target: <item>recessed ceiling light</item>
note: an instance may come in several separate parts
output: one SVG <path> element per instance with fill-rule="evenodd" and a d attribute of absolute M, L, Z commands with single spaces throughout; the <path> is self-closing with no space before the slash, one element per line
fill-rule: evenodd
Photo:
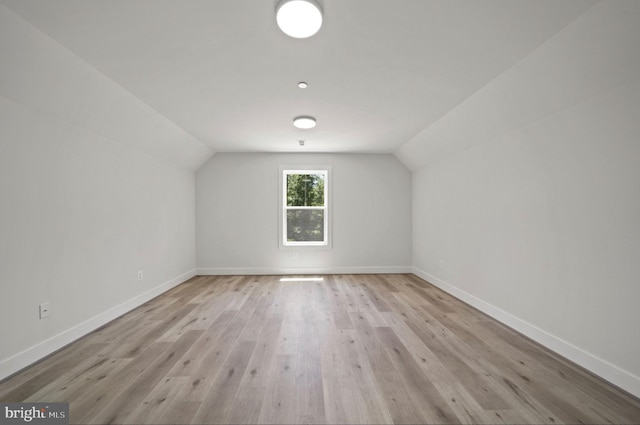
<path fill-rule="evenodd" d="M 320 28 L 322 24 L 322 12 L 318 3 L 314 0 L 282 0 L 278 5 L 276 11 L 277 23 L 280 29 L 286 34 L 294 38 L 307 38 L 313 36 Z"/>
<path fill-rule="evenodd" d="M 295 118 L 294 117 L 293 123 L 295 127 L 302 129 L 310 129 L 315 127 L 316 125 L 316 119 L 312 117 L 308 116 L 300 116 Z"/>
<path fill-rule="evenodd" d="M 298 83 L 298 87 L 302 89 L 307 88 L 308 86 L 308 84 L 306 82 L 302 81 Z"/>

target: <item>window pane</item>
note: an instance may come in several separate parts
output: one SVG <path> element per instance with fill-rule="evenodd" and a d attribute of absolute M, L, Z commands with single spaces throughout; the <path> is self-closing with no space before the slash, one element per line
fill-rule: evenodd
<path fill-rule="evenodd" d="M 324 206 L 324 194 L 325 174 L 287 174 L 287 206 Z"/>
<path fill-rule="evenodd" d="M 303 210 L 294 209 L 292 210 L 287 210 L 287 242 L 324 242 L 324 210 L 309 209 Z"/>

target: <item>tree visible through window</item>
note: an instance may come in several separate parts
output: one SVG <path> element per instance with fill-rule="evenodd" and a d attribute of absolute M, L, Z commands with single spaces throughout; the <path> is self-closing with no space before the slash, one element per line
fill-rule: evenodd
<path fill-rule="evenodd" d="M 284 202 L 283 209 L 283 239 L 284 245 L 327 245 L 327 181 L 328 175 L 326 170 L 284 170 L 283 178 L 284 188 L 283 198 Z"/>

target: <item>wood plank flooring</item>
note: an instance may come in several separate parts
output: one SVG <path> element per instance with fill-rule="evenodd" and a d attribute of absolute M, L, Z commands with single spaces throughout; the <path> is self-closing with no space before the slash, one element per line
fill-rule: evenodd
<path fill-rule="evenodd" d="M 328 275 L 321 281 L 280 282 L 280 276 L 240 276 L 196 277 L 92 333 L 0 384 L 0 402 L 70 402 L 71 423 L 201 424 L 232 423 L 302 424 L 307 423 L 459 423 L 482 424 L 640 423 L 640 401 L 619 390 L 413 275 Z"/>

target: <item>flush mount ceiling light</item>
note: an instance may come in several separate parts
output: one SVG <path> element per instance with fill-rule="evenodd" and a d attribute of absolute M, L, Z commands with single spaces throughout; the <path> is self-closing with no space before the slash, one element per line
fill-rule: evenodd
<path fill-rule="evenodd" d="M 306 88 L 308 87 L 308 83 L 307 83 L 303 81 L 302 81 L 298 83 L 298 87 L 302 89 Z"/>
<path fill-rule="evenodd" d="M 300 39 L 310 37 L 317 33 L 321 26 L 323 18 L 321 8 L 315 0 L 283 0 L 278 3 L 276 10 L 277 23 L 280 29 L 286 34 L 291 37 Z"/>
<path fill-rule="evenodd" d="M 312 117 L 308 116 L 300 116 L 295 118 L 294 117 L 293 123 L 296 128 L 305 129 L 310 129 L 315 127 L 316 125 L 316 119 Z"/>

